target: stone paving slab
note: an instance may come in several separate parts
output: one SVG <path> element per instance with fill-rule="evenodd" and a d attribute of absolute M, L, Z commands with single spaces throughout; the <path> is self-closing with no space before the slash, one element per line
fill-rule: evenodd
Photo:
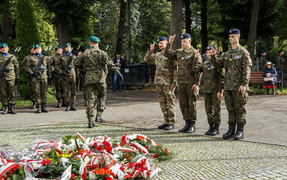
<path fill-rule="evenodd" d="M 206 136 L 186 134 L 186 133 L 169 132 L 157 130 L 140 129 L 108 125 L 103 125 L 90 129 L 86 128 L 86 123 L 77 123 L 75 124 L 66 124 L 47 126 L 35 126 L 19 128 L 12 128 L 0 129 L 0 146 L 10 145 L 19 151 L 23 148 L 27 147 L 36 140 L 42 139 L 58 141 L 63 137 L 67 135 L 74 135 L 78 132 L 85 137 L 95 137 L 101 135 L 107 135 L 113 138 L 123 136 L 126 132 L 129 134 L 138 133 L 146 135 L 168 148 L 168 150 L 174 154 L 173 160 L 162 162 L 157 164 L 162 170 L 161 175 L 156 178 L 157 180 L 204 179 L 287 179 L 287 147 L 262 143 L 258 143 L 242 141 L 227 140 Z"/>

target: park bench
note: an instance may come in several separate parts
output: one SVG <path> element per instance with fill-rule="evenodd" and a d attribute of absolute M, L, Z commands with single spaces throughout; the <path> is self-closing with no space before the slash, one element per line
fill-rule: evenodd
<path fill-rule="evenodd" d="M 250 84 L 264 84 L 263 75 L 264 72 L 251 72 L 249 83 Z M 279 72 L 281 73 L 278 73 L 277 78 L 277 82 L 276 80 L 275 84 L 276 82 L 281 89 L 281 93 L 283 90 L 283 72 Z"/>

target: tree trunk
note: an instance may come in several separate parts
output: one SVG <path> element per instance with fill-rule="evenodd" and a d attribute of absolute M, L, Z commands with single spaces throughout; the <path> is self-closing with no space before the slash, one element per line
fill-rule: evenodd
<path fill-rule="evenodd" d="M 3 3 L 6 3 L 2 6 L 4 7 L 3 16 L 3 24 L 2 29 L 3 27 L 2 34 L 2 43 L 6 43 L 9 44 L 9 28 L 10 30 L 9 25 L 9 12 L 10 14 L 9 9 L 10 7 L 9 0 L 7 0 Z"/>
<path fill-rule="evenodd" d="M 190 1 L 191 0 L 184 0 L 185 8 L 185 14 L 186 18 L 185 19 L 186 33 L 192 34 L 191 33 L 191 22 L 192 24 L 191 16 Z"/>
<path fill-rule="evenodd" d="M 128 20 L 127 25 L 128 41 L 127 39 L 128 43 L 127 59 L 127 62 L 132 62 L 132 44 L 131 29 L 131 0 L 127 0 L 127 20 Z"/>
<path fill-rule="evenodd" d="M 179 49 L 181 48 L 181 44 L 180 37 L 182 34 L 183 27 L 184 23 L 182 16 L 183 0 L 172 0 L 172 17 L 170 33 L 171 36 L 175 34 L 176 34 L 176 37 L 173 43 L 172 48 L 175 49 Z"/>
<path fill-rule="evenodd" d="M 249 30 L 248 39 L 247 46 L 248 44 L 248 51 L 250 54 L 252 61 L 254 60 L 254 51 L 256 38 L 257 34 L 256 35 L 257 28 L 258 16 L 260 0 L 253 0 L 253 2 L 251 12 L 250 26 Z"/>
<path fill-rule="evenodd" d="M 208 0 L 201 0 L 201 29 L 200 34 L 201 32 L 202 49 L 201 51 L 204 52 L 206 47 L 208 46 L 208 42 L 207 21 L 207 6 Z"/>
<path fill-rule="evenodd" d="M 227 31 L 228 33 L 228 29 L 226 28 L 225 27 L 223 33 L 222 37 L 226 37 L 227 38 L 223 38 L 221 42 L 222 42 L 222 48 L 223 52 L 224 52 L 228 51 L 229 47 L 228 46 L 228 40 L 229 42 L 228 37 L 229 37 Z M 220 24 L 225 24 L 226 20 L 226 16 L 224 14 L 222 16 L 221 14 L 222 23 Z"/>
<path fill-rule="evenodd" d="M 61 46 L 63 46 L 67 43 L 70 43 L 69 31 L 68 24 L 67 15 L 59 15 L 57 16 L 56 14 L 56 23 L 55 21 L 57 31 L 58 41 Z"/>
<path fill-rule="evenodd" d="M 114 53 L 118 53 L 122 54 L 123 48 L 124 39 L 123 38 L 125 31 L 126 14 L 127 5 L 125 1 L 127 0 L 120 0 L 121 5 L 120 10 L 120 16 L 118 30 L 118 36 L 117 34 L 118 40 L 117 38 L 116 52 Z"/>

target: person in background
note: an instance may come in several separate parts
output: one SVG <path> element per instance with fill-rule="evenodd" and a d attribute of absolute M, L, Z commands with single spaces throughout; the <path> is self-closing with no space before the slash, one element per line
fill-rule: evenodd
<path fill-rule="evenodd" d="M 266 65 L 266 67 L 263 74 L 263 78 L 268 78 L 268 80 L 264 79 L 264 85 L 267 90 L 267 94 L 269 95 L 270 93 L 270 89 L 272 89 L 272 94 L 275 95 L 275 85 L 274 85 L 277 79 L 277 72 L 275 68 L 273 66 L 271 62 L 267 62 Z"/>
<path fill-rule="evenodd" d="M 117 52 L 116 57 L 113 61 L 113 63 L 117 66 L 118 70 L 122 73 L 120 74 L 123 74 L 123 68 L 125 65 L 125 60 L 122 58 L 120 53 L 118 53 Z M 113 83 L 113 92 L 117 91 L 116 90 L 118 80 L 118 76 L 115 72 L 114 74 Z M 122 81 L 119 81 L 118 91 L 121 92 L 122 88 Z"/>
<path fill-rule="evenodd" d="M 266 58 L 266 50 L 262 50 L 261 52 L 261 56 L 259 62 L 259 71 L 264 71 L 266 67 L 266 64 L 268 60 Z"/>

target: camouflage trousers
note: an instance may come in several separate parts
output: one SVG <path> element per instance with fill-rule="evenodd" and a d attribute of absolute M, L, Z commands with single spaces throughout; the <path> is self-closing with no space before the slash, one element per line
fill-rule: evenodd
<path fill-rule="evenodd" d="M 63 81 L 61 77 L 55 77 L 55 83 L 56 97 L 58 99 L 64 99 L 64 90 Z"/>
<path fill-rule="evenodd" d="M 107 85 L 104 83 L 95 83 L 91 84 L 87 84 L 85 87 L 87 104 L 86 109 L 86 113 L 88 118 L 93 117 L 95 116 L 94 107 L 95 100 L 97 100 L 97 116 L 101 116 L 104 110 L 105 106 L 106 95 L 106 91 Z"/>
<path fill-rule="evenodd" d="M 37 78 L 36 82 L 31 82 L 32 84 L 32 93 L 33 97 L 35 100 L 36 104 L 46 103 L 46 96 L 48 88 L 47 78 L 43 79 Z"/>
<path fill-rule="evenodd" d="M 195 95 L 193 92 L 192 88 L 193 84 L 186 84 L 180 83 L 178 86 L 179 95 L 179 99 L 180 107 L 183 117 L 184 120 L 189 121 L 196 121 L 197 119 L 197 113 L 196 102 L 198 98 L 199 94 L 198 91 Z"/>
<path fill-rule="evenodd" d="M 225 91 L 224 94 L 226 107 L 228 111 L 229 121 L 227 122 L 232 123 L 243 123 L 244 126 L 246 123 L 246 113 L 245 104 L 247 103 L 248 97 L 248 93 L 247 91 L 245 95 L 240 95 L 242 94 L 238 91 Z"/>
<path fill-rule="evenodd" d="M 33 95 L 34 93 L 32 91 L 32 82 L 33 81 L 29 80 L 29 84 L 30 90 L 31 95 L 30 98 L 32 102 L 35 102 L 35 96 Z"/>
<path fill-rule="evenodd" d="M 13 80 L 6 80 L 2 78 L 0 82 L 0 86 L 1 100 L 3 106 L 7 106 L 11 104 L 13 104 L 14 105 L 16 101 L 15 100 L 15 81 Z"/>
<path fill-rule="evenodd" d="M 69 102 L 73 104 L 76 102 L 76 79 L 75 75 L 71 76 L 67 76 L 67 78 L 65 79 L 63 79 L 63 85 L 64 97 L 64 101 L 69 103 Z"/>
<path fill-rule="evenodd" d="M 174 125 L 175 123 L 176 108 L 175 103 L 175 95 L 172 93 L 170 85 L 156 85 L 156 91 L 158 100 L 162 111 L 164 116 L 165 124 L 167 124 Z"/>
<path fill-rule="evenodd" d="M 221 122 L 221 106 L 220 108 L 221 101 L 217 99 L 217 93 L 204 93 L 205 106 L 205 110 L 207 115 L 208 123 L 211 124 L 220 124 Z"/>

